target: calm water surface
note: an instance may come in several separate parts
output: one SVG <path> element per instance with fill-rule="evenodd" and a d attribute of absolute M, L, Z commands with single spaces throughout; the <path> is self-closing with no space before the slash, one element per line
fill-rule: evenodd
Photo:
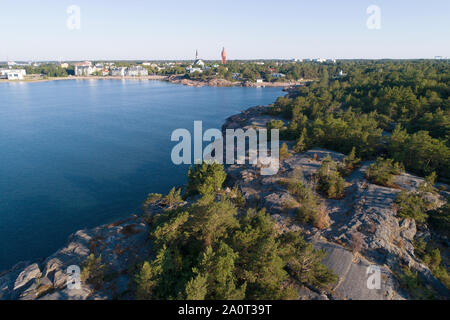
<path fill-rule="evenodd" d="M 0 83 L 0 270 L 7 268 L 19 261 L 38 259 L 50 254 L 66 243 L 68 235 L 77 230 L 106 223 L 138 211 L 145 196 L 151 192 L 165 193 L 173 186 L 185 183 L 187 167 L 172 165 L 170 158 L 170 152 L 175 143 L 170 141 L 170 134 L 177 128 L 186 128 L 193 132 L 193 120 L 203 120 L 203 128 L 220 128 L 227 117 L 252 106 L 272 103 L 283 92 L 276 88 L 219 88 L 209 87 L 195 88 L 156 81 L 112 80 L 68 80 L 36 83 Z"/>

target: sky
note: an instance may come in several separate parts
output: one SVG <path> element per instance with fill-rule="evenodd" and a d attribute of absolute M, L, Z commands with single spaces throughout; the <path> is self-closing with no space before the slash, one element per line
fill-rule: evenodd
<path fill-rule="evenodd" d="M 226 47 L 228 59 L 262 59 L 327 58 L 345 59 L 360 58 L 368 59 L 391 58 L 402 59 L 443 57 L 450 57 L 450 0 L 407 0 L 346 0 L 336 1 L 314 0 L 222 0 L 146 0 L 113 1 L 109 0 L 0 0 L 0 61 L 13 60 L 132 60 L 174 60 L 193 59 L 197 48 L 202 59 L 219 59 L 222 47 Z M 74 4 L 80 9 L 79 26 L 73 12 L 68 14 L 67 9 Z M 367 13 L 367 9 L 373 5 L 379 8 L 379 20 L 373 11 Z"/>

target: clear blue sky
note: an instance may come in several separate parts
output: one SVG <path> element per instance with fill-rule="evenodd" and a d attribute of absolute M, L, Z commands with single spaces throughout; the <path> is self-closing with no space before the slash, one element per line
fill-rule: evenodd
<path fill-rule="evenodd" d="M 103 59 L 192 59 L 197 48 L 201 57 L 207 59 L 218 59 L 222 46 L 226 47 L 230 59 L 274 58 L 432 58 L 437 55 L 450 57 L 450 0 L 409 1 L 401 0 L 344 0 L 340 1 L 310 0 L 243 0 L 239 1 L 193 0 L 129 0 L 123 1 L 101 0 L 0 0 L 0 60 L 60 60 Z M 81 29 L 69 30 L 66 25 L 68 5 L 77 4 L 81 10 Z M 373 4 L 381 8 L 381 30 L 371 30 L 367 28 L 367 7 Z"/>

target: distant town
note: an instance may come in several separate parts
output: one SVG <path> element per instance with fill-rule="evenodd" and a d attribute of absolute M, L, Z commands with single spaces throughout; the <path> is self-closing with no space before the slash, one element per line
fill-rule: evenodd
<path fill-rule="evenodd" d="M 226 86 L 242 84 L 248 86 L 285 86 L 296 85 L 313 80 L 318 80 L 323 76 L 335 78 L 347 77 L 347 72 L 353 60 L 338 60 L 331 58 L 300 59 L 296 58 L 288 60 L 277 59 L 269 60 L 227 60 L 226 48 L 222 48 L 219 60 L 205 60 L 201 58 L 197 49 L 193 60 L 173 61 L 57 61 L 29 61 L 25 62 L 15 61 L 0 62 L 0 81 L 16 80 L 29 81 L 34 81 L 58 79 L 87 78 L 105 79 L 130 78 L 167 80 L 190 85 L 209 85 Z M 437 56 L 433 60 L 447 60 L 447 57 Z"/>
<path fill-rule="evenodd" d="M 194 81 L 209 81 L 217 79 L 222 79 L 232 84 L 237 83 L 267 84 L 286 83 L 318 78 L 324 68 L 336 76 L 341 76 L 345 75 L 344 71 L 339 67 L 336 59 L 326 59 L 322 58 L 312 59 L 268 60 L 236 60 L 228 61 L 226 49 L 222 48 L 219 60 L 205 60 L 201 58 L 197 49 L 193 60 L 179 61 L 33 61 L 22 62 L 12 61 L 0 62 L 0 79 L 7 80 L 16 80 L 33 81 L 60 78 L 74 78 L 78 77 L 107 78 L 133 77 L 138 78 L 169 77 Z"/>

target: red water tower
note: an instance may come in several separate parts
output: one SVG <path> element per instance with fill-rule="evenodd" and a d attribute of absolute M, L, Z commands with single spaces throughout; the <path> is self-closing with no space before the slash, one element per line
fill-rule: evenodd
<path fill-rule="evenodd" d="M 226 53 L 224 46 L 221 54 L 222 60 L 222 64 L 225 65 L 226 63 L 226 58 L 227 60 Z"/>

